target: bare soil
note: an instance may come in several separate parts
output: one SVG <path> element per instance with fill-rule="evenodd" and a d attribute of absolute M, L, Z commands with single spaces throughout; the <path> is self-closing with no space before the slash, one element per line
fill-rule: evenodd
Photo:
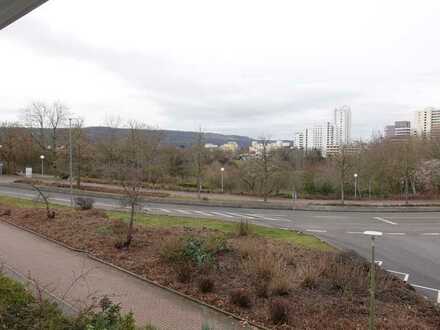
<path fill-rule="evenodd" d="M 162 285 L 169 287 L 240 316 L 248 320 L 272 329 L 366 329 L 368 325 L 368 264 L 355 254 L 312 251 L 285 243 L 252 236 L 225 235 L 221 232 L 204 228 L 194 229 L 181 227 L 165 228 L 136 227 L 133 242 L 129 249 L 116 249 L 115 244 L 124 238 L 126 227 L 125 222 L 107 219 L 105 213 L 99 210 L 81 211 L 58 209 L 56 219 L 47 220 L 44 209 L 19 209 L 0 204 L 0 218 L 35 231 L 73 247 L 85 250 L 98 257 L 136 273 Z M 376 325 L 378 329 L 440 329 L 440 313 L 437 307 L 416 294 L 413 288 L 378 268 L 377 278 Z M 214 237 L 225 246 L 214 251 L 212 263 L 199 265 L 195 262 L 164 257 L 164 247 L 180 246 L 183 238 L 189 237 L 208 240 Z M 231 299 L 231 295 L 238 290 L 247 298 L 249 304 L 243 308 Z M 200 283 L 208 278 L 213 284 L 212 292 L 202 293 Z M 282 309 L 280 321 L 274 320 L 274 306 Z"/>

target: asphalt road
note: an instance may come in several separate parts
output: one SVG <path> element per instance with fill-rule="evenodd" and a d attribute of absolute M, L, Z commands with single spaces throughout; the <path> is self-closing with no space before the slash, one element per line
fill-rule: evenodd
<path fill-rule="evenodd" d="M 422 294 L 440 304 L 440 212 L 418 213 L 364 213 L 281 210 L 274 210 L 176 205 L 160 203 L 145 203 L 144 211 L 157 214 L 173 215 L 235 221 L 246 219 L 251 223 L 272 227 L 297 230 L 314 235 L 340 248 L 353 250 L 368 258 L 370 251 L 370 238 L 361 233 L 366 230 L 382 231 L 384 235 L 376 240 L 376 262 L 382 267 L 414 286 Z M 0 187 L 0 194 L 14 197 L 35 198 L 36 194 L 31 190 L 20 188 Z M 101 208 L 121 208 L 120 200 L 114 198 L 95 198 L 95 206 Z M 68 193 L 49 193 L 50 200 L 59 203 L 69 203 L 70 199 Z"/>

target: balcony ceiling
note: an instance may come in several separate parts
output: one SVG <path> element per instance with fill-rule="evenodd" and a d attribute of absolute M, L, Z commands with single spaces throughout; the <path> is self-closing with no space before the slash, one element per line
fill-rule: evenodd
<path fill-rule="evenodd" d="M 0 0 L 0 30 L 11 24 L 36 8 L 48 0 Z"/>

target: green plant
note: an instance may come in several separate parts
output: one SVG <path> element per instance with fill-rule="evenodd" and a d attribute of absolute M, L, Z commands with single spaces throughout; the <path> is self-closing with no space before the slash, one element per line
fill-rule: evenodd
<path fill-rule="evenodd" d="M 203 240 L 198 238 L 190 237 L 186 241 L 185 247 L 183 252 L 184 256 L 189 257 L 199 267 L 203 265 L 213 263 L 213 253 L 206 248 L 206 242 Z"/>

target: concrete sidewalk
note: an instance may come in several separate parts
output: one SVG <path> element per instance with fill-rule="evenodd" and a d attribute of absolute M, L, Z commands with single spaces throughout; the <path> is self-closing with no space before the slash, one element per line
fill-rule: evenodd
<path fill-rule="evenodd" d="M 212 329 L 243 329 L 238 321 L 222 313 L 208 307 L 203 306 L 174 293 L 148 283 L 91 259 L 81 253 L 77 253 L 10 225 L 0 221 L 0 263 L 4 264 L 15 271 L 33 279 L 41 286 L 77 309 L 81 308 L 91 303 L 94 297 L 100 297 L 107 294 L 116 303 L 120 303 L 124 312 L 132 311 L 139 325 L 143 325 L 149 322 L 160 329 L 178 330 L 194 330 L 201 329 L 204 323 L 209 324 Z"/>

